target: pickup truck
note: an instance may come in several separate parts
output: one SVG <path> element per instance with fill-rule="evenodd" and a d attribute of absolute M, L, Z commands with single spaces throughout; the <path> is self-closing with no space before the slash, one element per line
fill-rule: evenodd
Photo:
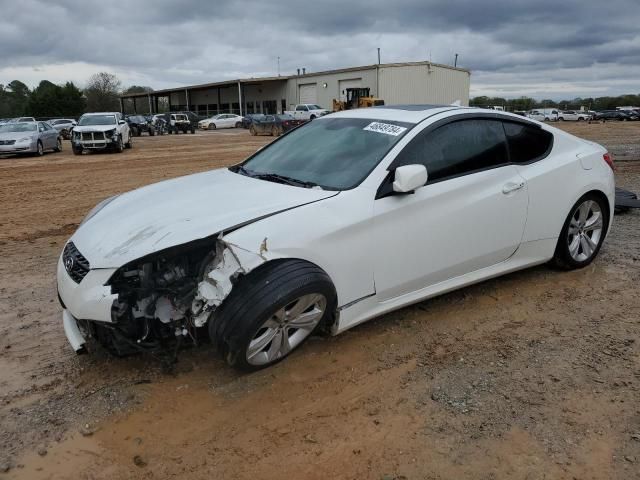
<path fill-rule="evenodd" d="M 297 104 L 294 110 L 290 111 L 286 111 L 283 113 L 293 116 L 295 119 L 300 120 L 308 121 L 327 114 L 331 112 L 315 104 Z"/>

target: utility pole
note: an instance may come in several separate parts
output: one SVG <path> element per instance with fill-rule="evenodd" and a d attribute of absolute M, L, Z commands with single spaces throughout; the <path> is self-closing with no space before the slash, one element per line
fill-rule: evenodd
<path fill-rule="evenodd" d="M 378 64 L 381 64 L 380 49 L 378 46 L 377 50 Z"/>
<path fill-rule="evenodd" d="M 458 53 L 455 53 L 454 66 L 455 67 L 457 67 Z"/>
<path fill-rule="evenodd" d="M 278 76 L 280 76 L 280 56 L 278 56 L 277 59 L 277 68 Z"/>

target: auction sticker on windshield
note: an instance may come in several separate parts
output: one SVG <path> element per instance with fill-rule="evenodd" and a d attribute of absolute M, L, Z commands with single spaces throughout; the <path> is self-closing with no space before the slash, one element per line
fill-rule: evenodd
<path fill-rule="evenodd" d="M 378 122 L 373 122 L 363 128 L 363 130 L 381 133 L 394 136 L 398 136 L 407 130 L 407 128 L 391 124 L 384 123 Z"/>

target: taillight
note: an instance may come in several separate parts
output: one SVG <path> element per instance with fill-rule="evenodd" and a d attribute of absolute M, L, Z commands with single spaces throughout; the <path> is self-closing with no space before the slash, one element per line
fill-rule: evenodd
<path fill-rule="evenodd" d="M 615 171 L 615 167 L 612 155 L 611 154 L 607 152 L 608 153 L 603 154 L 603 159 L 612 170 Z"/>

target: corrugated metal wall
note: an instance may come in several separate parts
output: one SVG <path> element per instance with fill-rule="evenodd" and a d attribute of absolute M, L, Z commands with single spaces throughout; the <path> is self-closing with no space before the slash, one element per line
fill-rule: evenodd
<path fill-rule="evenodd" d="M 376 91 L 376 69 L 370 69 L 355 70 L 338 73 L 319 74 L 317 75 L 309 74 L 299 77 L 289 78 L 287 86 L 287 97 L 288 109 L 292 110 L 299 101 L 299 85 L 316 84 L 316 88 L 317 104 L 327 109 L 332 109 L 332 105 L 333 99 L 340 99 L 340 81 L 360 79 L 363 87 L 370 87 L 373 95 Z"/>
<path fill-rule="evenodd" d="M 379 70 L 379 81 L 380 97 L 388 104 L 450 104 L 460 99 L 462 105 L 467 106 L 469 102 L 470 74 L 466 71 L 432 65 L 410 65 L 406 66 L 381 66 Z"/>

